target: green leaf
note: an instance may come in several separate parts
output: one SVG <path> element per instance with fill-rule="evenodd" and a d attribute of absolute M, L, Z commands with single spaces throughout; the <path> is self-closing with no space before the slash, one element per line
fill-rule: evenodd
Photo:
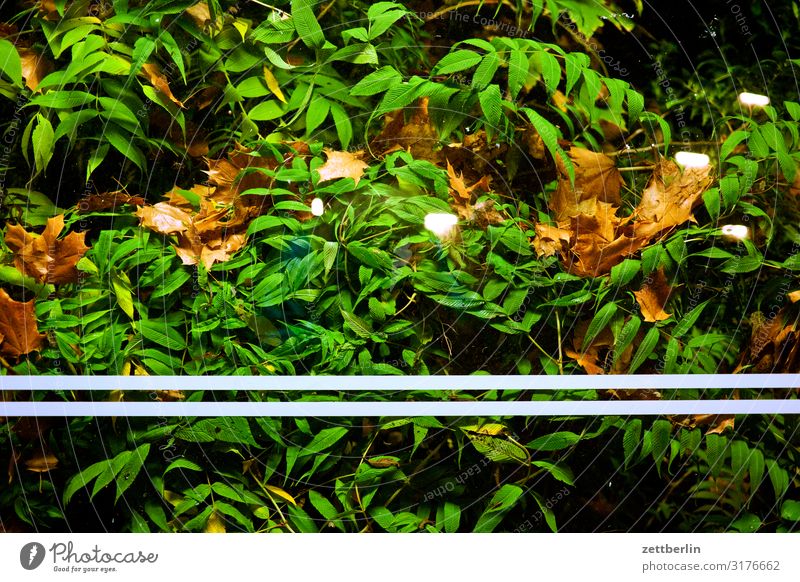
<path fill-rule="evenodd" d="M 118 501 L 124 492 L 130 487 L 140 471 L 149 453 L 151 444 L 147 443 L 134 450 L 116 477 L 116 492 L 115 501 Z"/>
<path fill-rule="evenodd" d="M 611 276 L 610 280 L 612 285 L 617 286 L 624 286 L 631 282 L 631 281 L 641 269 L 641 260 L 625 259 L 619 264 L 611 268 Z"/>
<path fill-rule="evenodd" d="M 21 60 L 15 46 L 9 41 L 4 39 L 0 39 L 0 70 L 16 87 L 21 88 L 23 87 L 22 71 Z"/>
<path fill-rule="evenodd" d="M 627 89 L 626 92 L 628 107 L 628 125 L 631 126 L 637 121 L 644 110 L 644 96 L 632 89 Z"/>
<path fill-rule="evenodd" d="M 541 59 L 542 71 L 542 75 L 548 95 L 555 92 L 560 81 L 562 71 L 557 59 L 552 54 L 543 51 L 539 53 Z"/>
<path fill-rule="evenodd" d="M 636 337 L 642 322 L 641 318 L 635 315 L 632 315 L 627 323 L 625 323 L 615 341 L 614 358 L 614 363 L 616 363 L 622 354 Z"/>
<path fill-rule="evenodd" d="M 534 461 L 532 464 L 547 471 L 556 479 L 569 485 L 574 485 L 574 476 L 571 470 L 566 465 L 562 464 L 545 461 Z"/>
<path fill-rule="evenodd" d="M 54 132 L 51 124 L 49 120 L 41 114 L 36 114 L 37 124 L 32 135 L 32 142 L 35 165 L 37 173 L 43 172 L 52 157 L 54 140 Z"/>
<path fill-rule="evenodd" d="M 660 475 L 661 464 L 670 445 L 670 440 L 672 425 L 670 421 L 664 420 L 656 420 L 653 424 L 651 431 L 652 453 L 653 460 L 655 461 L 657 470 Z"/>
<path fill-rule="evenodd" d="M 749 468 L 750 480 L 750 494 L 752 498 L 754 496 L 762 481 L 766 466 L 763 454 L 759 449 L 751 449 Z"/>
<path fill-rule="evenodd" d="M 475 51 L 464 49 L 460 49 L 449 53 L 438 62 L 431 74 L 438 75 L 447 75 L 468 69 L 478 64 L 482 60 L 482 56 Z"/>
<path fill-rule="evenodd" d="M 781 518 L 787 520 L 796 522 L 800 521 L 800 501 L 787 500 L 782 504 L 781 511 Z"/>
<path fill-rule="evenodd" d="M 623 437 L 623 448 L 625 459 L 625 465 L 626 469 L 634 458 L 641 442 L 642 428 L 642 421 L 639 419 L 633 419 L 627 423 Z"/>
<path fill-rule="evenodd" d="M 344 427 L 331 427 L 333 428 L 322 429 L 314 438 L 311 442 L 300 451 L 298 457 L 300 457 L 317 454 L 331 447 L 348 433 L 348 429 Z"/>
<path fill-rule="evenodd" d="M 655 348 L 660 338 L 660 334 L 658 328 L 652 327 L 645 336 L 635 353 L 632 359 L 628 373 L 633 374 L 646 360 Z"/>
<path fill-rule="evenodd" d="M 132 320 L 134 319 L 134 307 L 132 293 L 132 286 L 128 277 L 124 272 L 114 269 L 111 274 L 111 281 L 112 289 L 117 300 L 117 304 L 128 317 Z"/>
<path fill-rule="evenodd" d="M 176 437 L 189 442 L 213 442 L 217 441 L 230 443 L 245 444 L 257 447 L 258 445 L 252 435 L 247 419 L 240 417 L 226 417 L 224 418 L 213 418 L 200 420 L 189 427 L 183 428 L 175 432 Z"/>
<path fill-rule="evenodd" d="M 330 111 L 333 118 L 340 144 L 341 149 L 345 150 L 349 148 L 353 135 L 353 130 L 350 116 L 340 104 L 332 102 L 330 104 Z"/>
<path fill-rule="evenodd" d="M 539 437 L 528 443 L 527 447 L 534 450 L 543 451 L 556 451 L 568 448 L 580 442 L 582 436 L 570 431 L 561 431 Z"/>
<path fill-rule="evenodd" d="M 186 341 L 184 335 L 175 330 L 166 320 L 147 320 L 143 319 L 133 323 L 145 339 L 146 339 L 169 350 L 184 350 L 186 347 Z"/>
<path fill-rule="evenodd" d="M 345 531 L 344 527 L 340 519 L 336 519 L 339 513 L 332 503 L 322 495 L 313 489 L 308 492 L 309 500 L 311 504 L 325 519 L 334 524 L 336 528 L 343 532 Z"/>
<path fill-rule="evenodd" d="M 295 29 L 300 37 L 304 44 L 310 48 L 321 48 L 325 41 L 324 33 L 315 16 L 312 8 L 315 3 L 311 0 L 291 0 L 291 14 Z"/>
<path fill-rule="evenodd" d="M 515 50 L 510 53 L 508 68 L 508 88 L 511 98 L 515 99 L 524 85 L 529 73 L 529 62 L 527 57 L 522 50 Z"/>
<path fill-rule="evenodd" d="M 473 76 L 472 83 L 472 88 L 480 91 L 486 87 L 492 80 L 500 64 L 500 59 L 497 53 L 493 51 L 486 54 L 482 59 Z"/>
<path fill-rule="evenodd" d="M 769 458 L 766 462 L 767 471 L 774 491 L 776 501 L 781 499 L 788 489 L 790 481 L 789 475 L 787 471 L 781 467 L 777 461 Z"/>
<path fill-rule="evenodd" d="M 318 531 L 314 521 L 304 510 L 299 507 L 292 505 L 288 505 L 286 511 L 290 518 L 291 523 L 296 529 L 302 533 L 317 533 Z"/>
<path fill-rule="evenodd" d="M 671 334 L 673 338 L 680 338 L 688 332 L 696 322 L 702 312 L 711 300 L 708 300 L 698 305 L 682 318 L 673 329 Z"/>
<path fill-rule="evenodd" d="M 446 533 L 455 533 L 458 529 L 460 523 L 461 509 L 457 504 L 447 501 L 443 505 L 443 527 Z"/>
<path fill-rule="evenodd" d="M 492 532 L 499 524 L 505 515 L 517 502 L 522 495 L 523 489 L 515 485 L 506 484 L 501 487 L 493 496 L 486 509 L 479 518 L 473 530 L 474 533 L 485 533 Z"/>
<path fill-rule="evenodd" d="M 88 487 L 89 483 L 103 472 L 108 467 L 108 460 L 103 460 L 88 466 L 76 475 L 69 479 L 65 486 L 63 496 L 63 504 L 67 505 L 76 492 L 82 488 Z"/>
<path fill-rule="evenodd" d="M 310 135 L 324 122 L 328 115 L 330 110 L 330 102 L 326 99 L 322 97 L 315 97 L 311 101 L 306 114 L 306 134 Z"/>
<path fill-rule="evenodd" d="M 498 130 L 502 114 L 502 99 L 499 86 L 496 84 L 492 84 L 479 94 L 479 99 L 483 113 L 486 119 L 485 127 L 488 135 L 491 136 Z"/>
<path fill-rule="evenodd" d="M 398 71 L 390 66 L 385 66 L 362 78 L 350 91 L 351 96 L 369 96 L 384 92 L 399 82 L 403 78 Z"/>
<path fill-rule="evenodd" d="M 617 312 L 618 308 L 617 303 L 608 303 L 598 310 L 588 327 L 581 349 L 585 351 L 592 342 L 599 334 L 606 327 Z"/>
<path fill-rule="evenodd" d="M 751 513 L 746 513 L 731 523 L 731 528 L 741 533 L 754 533 L 758 531 L 762 524 L 761 518 Z"/>
<path fill-rule="evenodd" d="M 249 110 L 247 114 L 252 121 L 268 121 L 282 117 L 286 112 L 286 107 L 281 105 L 279 101 L 272 99 L 273 100 L 262 101 Z"/>

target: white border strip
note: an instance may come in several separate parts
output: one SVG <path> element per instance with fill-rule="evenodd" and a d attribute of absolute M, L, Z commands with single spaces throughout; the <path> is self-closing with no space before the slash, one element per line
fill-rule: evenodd
<path fill-rule="evenodd" d="M 800 374 L 679 374 L 665 375 L 649 374 L 640 375 L 548 376 L 543 375 L 525 376 L 464 375 L 460 376 L 205 376 L 0 376 L 0 390 L 38 391 L 43 390 L 120 390 L 131 391 L 178 390 L 326 391 L 339 391 L 480 390 L 577 390 L 600 389 L 738 389 L 793 388 L 800 387 Z"/>
<path fill-rule="evenodd" d="M 431 402 L 11 402 L 0 402 L 0 417 L 32 416 L 41 417 L 79 417 L 83 416 L 104 417 L 118 416 L 139 417 L 216 417 L 220 416 L 321 417 L 371 416 L 384 417 L 434 416 L 451 417 L 474 416 L 575 416 L 608 415 L 624 416 L 694 414 L 800 414 L 800 400 L 688 400 L 632 401 L 593 401 Z"/>

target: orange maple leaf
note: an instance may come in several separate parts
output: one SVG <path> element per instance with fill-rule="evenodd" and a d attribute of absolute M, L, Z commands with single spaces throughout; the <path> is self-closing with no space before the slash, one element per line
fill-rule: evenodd
<path fill-rule="evenodd" d="M 640 306 L 644 321 L 649 322 L 655 322 L 667 319 L 672 316 L 664 310 L 666 304 L 669 299 L 672 289 L 668 282 L 664 273 L 663 268 L 659 268 L 646 284 L 638 291 L 633 292 Z"/>
<path fill-rule="evenodd" d="M 362 152 L 353 153 L 342 151 L 335 151 L 326 149 L 327 161 L 321 166 L 317 170 L 320 176 L 320 182 L 325 181 L 342 178 L 352 178 L 357 186 L 364 172 L 369 166 L 358 157 Z"/>
<path fill-rule="evenodd" d="M 74 282 L 78 280 L 79 274 L 75 266 L 80 259 L 89 248 L 84 243 L 85 233 L 71 233 L 62 240 L 56 240 L 64 226 L 64 216 L 60 215 L 48 219 L 45 229 L 41 235 L 27 232 L 21 225 L 9 225 L 4 241 L 13 252 L 15 265 L 21 272 L 34 278 L 38 281 L 56 284 Z"/>

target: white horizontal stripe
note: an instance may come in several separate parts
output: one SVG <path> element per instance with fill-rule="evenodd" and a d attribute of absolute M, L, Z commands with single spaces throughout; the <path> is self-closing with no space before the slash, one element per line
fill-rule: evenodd
<path fill-rule="evenodd" d="M 223 390 L 288 391 L 322 390 L 347 391 L 468 390 L 512 389 L 537 390 L 632 389 L 646 389 L 789 388 L 800 387 L 800 374 L 730 374 L 660 375 L 639 375 L 549 376 L 542 375 L 520 376 L 474 376 L 257 376 L 0 376 L 0 390 L 139 390 L 143 391 L 162 390 Z"/>
<path fill-rule="evenodd" d="M 626 416 L 634 415 L 702 414 L 800 414 L 800 400 L 632 400 L 628 401 L 557 401 L 465 402 L 0 402 L 0 416 L 53 416 L 62 417 L 95 416 L 163 417 L 172 416 L 220 416 L 325 417 L 370 416 L 398 417 L 419 416 L 573 416 L 608 415 Z"/>

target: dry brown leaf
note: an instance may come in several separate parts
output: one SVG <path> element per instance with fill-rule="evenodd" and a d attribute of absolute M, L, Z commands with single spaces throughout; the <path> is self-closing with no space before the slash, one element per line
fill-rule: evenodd
<path fill-rule="evenodd" d="M 442 154 L 439 148 L 439 135 L 431 121 L 428 110 L 428 97 L 421 98 L 416 106 L 407 108 L 414 111 L 406 123 L 405 116 L 405 110 L 399 110 L 387 115 L 385 119 L 386 123 L 381 133 L 370 142 L 370 149 L 381 155 L 399 150 L 409 151 L 415 159 L 427 160 L 435 164 L 442 162 Z"/>
<path fill-rule="evenodd" d="M 672 228 L 688 221 L 694 221 L 692 211 L 702 200 L 702 195 L 712 183 L 709 166 L 702 168 L 687 168 L 683 172 L 677 164 L 669 160 L 664 160 L 658 164 L 648 185 L 642 194 L 640 202 L 635 211 L 636 221 L 633 226 L 634 236 L 639 239 L 649 240 L 661 232 Z"/>
<path fill-rule="evenodd" d="M 796 290 L 791 292 L 787 294 L 787 298 L 793 303 L 800 301 L 800 290 Z"/>
<path fill-rule="evenodd" d="M 5 241 L 14 254 L 15 267 L 23 273 L 33 277 L 38 281 L 56 284 L 78 281 L 79 273 L 75 266 L 80 259 L 89 248 L 84 243 L 85 233 L 71 233 L 61 240 L 56 239 L 64 228 L 64 215 L 48 218 L 45 229 L 41 235 L 27 232 L 24 228 L 18 225 L 10 225 L 7 230 Z"/>
<path fill-rule="evenodd" d="M 52 453 L 48 451 L 39 449 L 35 453 L 33 457 L 25 461 L 26 468 L 28 471 L 40 473 L 48 472 L 57 468 L 59 463 L 58 458 Z"/>
<path fill-rule="evenodd" d="M 139 217 L 141 226 L 143 226 L 161 234 L 185 233 L 191 227 L 192 221 L 192 217 L 186 212 L 181 209 L 164 202 L 160 202 L 152 206 L 144 206 L 138 209 L 135 215 Z"/>
<path fill-rule="evenodd" d="M 596 352 L 590 352 L 580 353 L 571 349 L 566 349 L 565 354 L 576 361 L 589 375 L 598 375 L 605 374 L 605 370 L 601 367 L 597 365 L 597 357 Z"/>
<path fill-rule="evenodd" d="M 556 156 L 556 162 L 559 174 L 558 185 L 550 200 L 550 207 L 555 211 L 557 220 L 561 222 L 582 213 L 586 213 L 586 203 L 589 209 L 593 208 L 595 200 L 617 206 L 621 205 L 620 190 L 623 184 L 623 180 L 612 159 L 607 156 L 582 148 L 571 147 L 568 153 L 575 170 L 574 188 L 570 182 L 566 166 L 560 156 Z"/>
<path fill-rule="evenodd" d="M 735 415 L 727 415 L 725 416 L 717 416 L 714 421 L 711 428 L 708 429 L 705 434 L 722 434 L 729 428 L 733 431 L 735 427 Z"/>
<path fill-rule="evenodd" d="M 325 149 L 327 160 L 318 170 L 320 177 L 320 182 L 348 177 L 353 179 L 357 185 L 364 172 L 370 166 L 360 159 L 361 152 L 354 153 L 343 151 L 336 151 Z"/>
<path fill-rule="evenodd" d="M 25 80 L 26 86 L 32 91 L 36 91 L 41 80 L 54 69 L 53 63 L 42 54 L 33 49 L 26 48 L 18 49 L 22 67 L 22 75 Z"/>
<path fill-rule="evenodd" d="M 115 192 L 110 192 L 99 194 L 91 194 L 82 198 L 76 205 L 79 214 L 84 214 L 90 212 L 94 212 L 111 209 L 113 210 L 120 206 L 129 205 L 143 206 L 145 202 L 144 198 L 137 196 L 132 196 L 120 191 Z"/>
<path fill-rule="evenodd" d="M 643 318 L 645 322 L 655 322 L 667 319 L 672 316 L 664 310 L 672 289 L 668 282 L 662 267 L 651 276 L 649 281 L 644 285 L 640 291 L 635 291 L 634 294 L 640 306 Z"/>
<path fill-rule="evenodd" d="M 167 78 L 162 72 L 158 65 L 150 63 L 145 63 L 141 69 L 142 72 L 156 91 L 165 95 L 168 99 L 182 108 L 185 108 L 184 104 L 175 97 L 172 92 Z"/>
<path fill-rule="evenodd" d="M 539 258 L 552 256 L 562 252 L 564 245 L 569 243 L 571 236 L 571 231 L 543 223 L 536 223 L 535 228 L 537 237 L 533 241 L 533 246 Z"/>

